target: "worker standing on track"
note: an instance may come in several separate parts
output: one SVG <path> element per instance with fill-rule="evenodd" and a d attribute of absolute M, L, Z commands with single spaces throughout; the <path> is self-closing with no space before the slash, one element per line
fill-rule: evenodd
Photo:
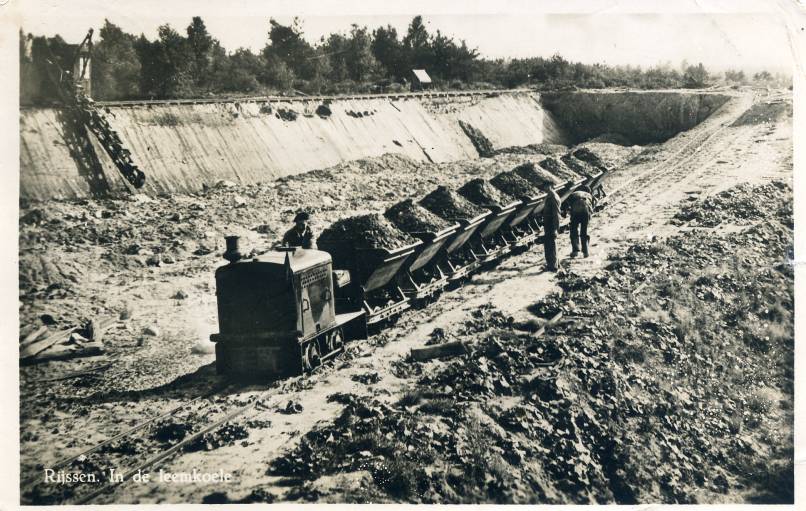
<path fill-rule="evenodd" d="M 555 272 L 558 270 L 557 263 L 556 238 L 560 223 L 560 199 L 550 183 L 544 183 L 541 188 L 547 195 L 543 209 L 543 224 L 544 234 L 543 238 L 544 252 L 546 263 L 546 271 Z"/>
<path fill-rule="evenodd" d="M 304 249 L 316 249 L 313 232 L 308 224 L 311 216 L 305 212 L 299 212 L 294 219 L 295 225 L 284 234 L 281 244 L 285 246 L 300 247 Z"/>
<path fill-rule="evenodd" d="M 562 214 L 564 218 L 570 210 L 571 215 L 570 224 L 570 235 L 572 247 L 571 257 L 575 257 L 579 254 L 581 241 L 583 257 L 589 257 L 589 245 L 588 226 L 595 207 L 595 200 L 589 187 L 584 185 L 580 189 L 572 193 L 564 203 L 562 209 Z"/>

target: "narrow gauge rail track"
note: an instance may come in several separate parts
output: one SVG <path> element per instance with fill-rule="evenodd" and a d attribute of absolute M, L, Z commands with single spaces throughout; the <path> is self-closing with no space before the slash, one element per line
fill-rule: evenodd
<path fill-rule="evenodd" d="M 214 386 L 207 392 L 182 403 L 164 412 L 143 420 L 135 425 L 107 439 L 60 460 L 48 467 L 54 470 L 64 469 L 80 458 L 88 456 L 114 444 L 119 441 L 140 436 L 162 420 L 178 416 L 184 411 L 204 415 L 208 406 L 203 405 L 195 410 L 190 408 L 193 404 L 202 402 L 228 391 L 236 391 L 242 389 L 245 385 L 229 383 Z M 246 405 L 239 406 L 234 412 L 225 413 L 223 418 L 215 420 L 195 433 L 169 448 L 161 451 L 143 462 L 139 462 L 134 469 L 126 470 L 123 478 L 127 481 L 136 470 L 141 470 L 170 455 L 209 432 L 242 414 L 254 407 L 266 393 L 270 392 L 273 388 L 265 390 Z M 98 489 L 87 495 L 77 497 L 73 504 L 86 503 L 120 483 L 113 481 L 106 480 Z M 21 483 L 21 487 L 27 491 L 33 490 L 42 479 L 42 475 L 31 477 Z M 209 406 L 215 406 L 212 402 Z"/>
<path fill-rule="evenodd" d="M 485 90 L 450 91 L 405 92 L 364 94 L 336 95 L 284 96 L 257 96 L 185 99 L 141 100 L 97 101 L 93 103 L 98 108 L 109 107 L 123 107 L 169 105 L 217 104 L 248 103 L 301 103 L 342 100 L 395 99 L 428 98 L 451 98 L 467 96 L 496 96 L 504 93 L 515 94 L 536 92 L 529 89 L 499 89 Z M 20 108 L 37 108 L 24 105 Z"/>
<path fill-rule="evenodd" d="M 194 403 L 208 398 L 231 387 L 231 385 L 222 385 L 217 387 L 202 395 L 198 396 L 171 409 L 163 413 L 144 420 L 133 426 L 103 441 L 73 455 L 63 458 L 52 464 L 49 468 L 56 470 L 62 469 L 81 457 L 95 452 L 112 443 L 130 436 L 144 429 L 160 420 L 168 418 L 177 414 L 189 406 Z M 22 482 L 21 486 L 25 487 L 29 487 L 36 483 L 40 476 L 33 476 Z"/>

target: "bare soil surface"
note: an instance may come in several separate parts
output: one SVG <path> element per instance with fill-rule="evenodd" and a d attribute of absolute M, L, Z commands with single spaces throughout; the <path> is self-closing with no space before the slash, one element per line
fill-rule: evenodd
<path fill-rule="evenodd" d="M 406 197 L 420 198 L 442 183 L 455 189 L 469 180 L 546 158 L 541 152 L 503 153 L 490 158 L 446 164 L 420 164 L 396 155 L 351 163 L 258 186 L 219 186 L 199 195 L 23 205 L 20 225 L 21 337 L 46 322 L 53 329 L 69 327 L 103 314 L 123 318 L 106 333 L 104 355 L 21 367 L 21 479 L 37 478 L 55 462 L 195 398 L 179 415 L 73 463 L 71 470 L 125 469 L 225 417 L 230 410 L 251 402 L 254 408 L 152 467 L 151 472 L 228 472 L 234 482 L 217 484 L 135 483 L 129 480 L 93 503 L 203 502 L 316 500 L 330 502 L 785 502 L 791 457 L 792 273 L 784 268 L 792 234 L 781 209 L 791 204 L 792 122 L 784 108 L 765 115 L 764 105 L 787 96 L 735 97 L 700 125 L 657 146 L 627 148 L 610 144 L 582 144 L 617 170 L 606 184 L 612 198 L 592 224 L 593 252 L 588 259 L 563 259 L 561 275 L 543 273 L 541 248 L 509 258 L 423 309 L 406 313 L 395 326 L 349 347 L 344 355 L 315 374 L 262 386 L 221 388 L 207 336 L 217 330 L 213 272 L 220 263 L 224 234 L 240 234 L 248 248 L 265 249 L 278 239 L 299 208 L 311 211 L 317 233 L 335 220 L 358 214 L 379 213 Z M 418 364 L 406 360 L 410 349 L 447 339 L 465 339 L 473 348 L 467 356 Z M 24 502 L 72 502 L 73 485 L 23 487 Z M 531 334 L 553 307 L 577 318 L 538 338 Z M 717 316 L 738 299 L 749 301 L 732 325 Z M 590 389 L 595 380 L 619 389 Z M 694 392 L 705 384 L 713 391 L 707 396 Z M 565 238 L 561 239 L 561 256 L 571 251 Z M 691 444 L 697 437 L 712 441 L 712 445 Z M 602 442 L 611 436 L 623 445 Z"/>

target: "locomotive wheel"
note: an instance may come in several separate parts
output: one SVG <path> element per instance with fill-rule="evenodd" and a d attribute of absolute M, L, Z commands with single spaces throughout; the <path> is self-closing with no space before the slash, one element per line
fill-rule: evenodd
<path fill-rule="evenodd" d="M 303 349 L 302 361 L 303 369 L 306 372 L 311 371 L 321 363 L 321 359 L 317 342 L 313 340 L 306 345 Z"/>
<path fill-rule="evenodd" d="M 343 347 L 344 343 L 343 333 L 341 328 L 337 328 L 336 330 L 332 331 L 328 337 L 327 342 L 329 353 L 331 353 L 340 349 Z"/>

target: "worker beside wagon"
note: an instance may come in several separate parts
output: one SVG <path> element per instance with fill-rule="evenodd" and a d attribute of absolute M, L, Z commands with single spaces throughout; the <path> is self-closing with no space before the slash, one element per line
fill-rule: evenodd
<path fill-rule="evenodd" d="M 285 246 L 298 247 L 305 249 L 316 249 L 313 232 L 308 223 L 310 219 L 310 215 L 306 212 L 300 212 L 295 216 L 294 221 L 295 225 L 284 234 L 281 244 Z"/>
<path fill-rule="evenodd" d="M 563 204 L 562 213 L 564 218 L 570 211 L 570 235 L 572 247 L 571 257 L 575 257 L 579 255 L 580 249 L 580 240 L 583 256 L 589 257 L 589 243 L 588 228 L 589 222 L 595 208 L 595 200 L 592 194 L 591 189 L 587 186 L 583 186 L 578 190 L 573 192 Z"/>
<path fill-rule="evenodd" d="M 541 188 L 547 194 L 542 213 L 544 234 L 543 239 L 544 252 L 546 263 L 546 271 L 555 272 L 558 270 L 557 263 L 556 238 L 560 223 L 560 200 L 551 183 L 545 182 Z"/>

